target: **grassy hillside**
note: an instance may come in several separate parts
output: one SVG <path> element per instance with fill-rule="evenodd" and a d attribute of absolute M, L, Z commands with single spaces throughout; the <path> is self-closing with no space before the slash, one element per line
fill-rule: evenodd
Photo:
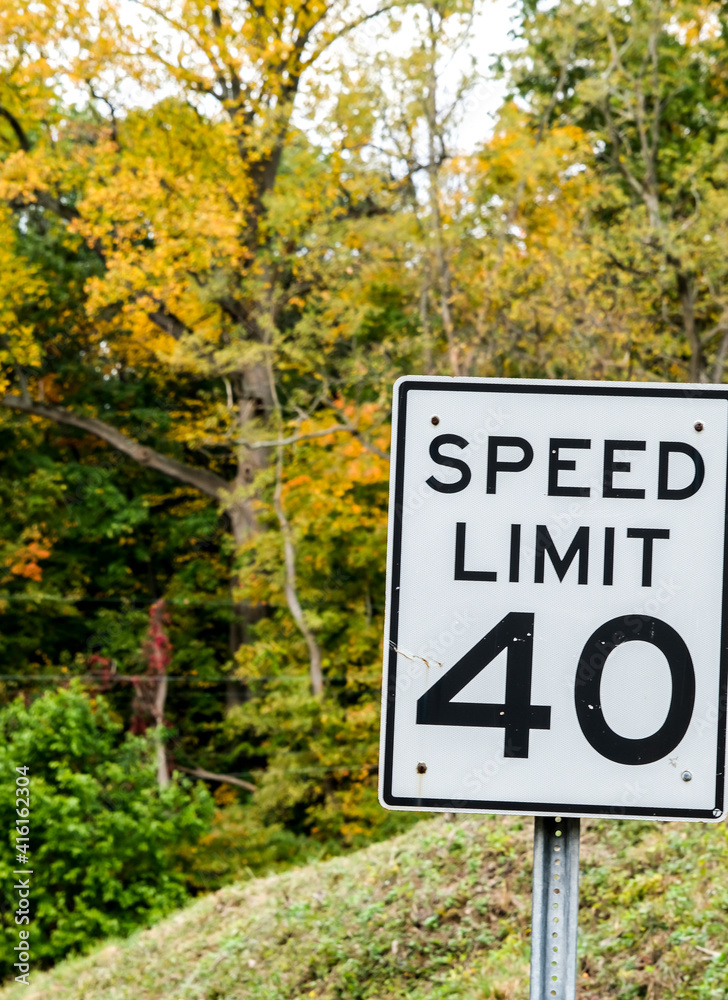
<path fill-rule="evenodd" d="M 244 1000 L 428 998 L 527 998 L 528 978 L 532 820 L 490 817 L 424 821 L 406 834 L 353 855 L 226 888 L 127 940 L 108 944 L 84 959 L 68 961 L 48 974 L 33 974 L 30 989 L 20 985 L 0 990 L 0 1000 Z M 728 996 L 728 843 L 724 826 L 589 821 L 583 824 L 579 996 L 593 998 L 653 998 L 721 1000 Z"/>

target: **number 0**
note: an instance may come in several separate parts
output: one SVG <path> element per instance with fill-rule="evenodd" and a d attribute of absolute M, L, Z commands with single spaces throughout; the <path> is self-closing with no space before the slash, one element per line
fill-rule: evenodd
<path fill-rule="evenodd" d="M 619 763 L 633 765 L 652 763 L 665 757 L 675 749 L 684 737 L 691 721 L 695 699 L 695 673 L 689 650 L 680 635 L 664 621 L 648 616 L 632 615 L 613 619 L 600 626 L 587 641 L 580 656 L 575 685 L 575 704 L 579 723 L 584 735 L 593 748 L 604 757 Z M 620 736 L 611 729 L 605 720 L 601 705 L 601 685 L 603 669 L 610 653 L 619 645 L 631 641 L 644 641 L 657 647 L 666 657 L 672 677 L 672 691 L 669 709 L 664 724 L 652 735 L 638 740 Z"/>

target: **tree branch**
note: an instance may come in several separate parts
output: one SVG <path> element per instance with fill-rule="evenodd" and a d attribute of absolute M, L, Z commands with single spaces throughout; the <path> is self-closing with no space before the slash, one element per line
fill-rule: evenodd
<path fill-rule="evenodd" d="M 383 460 L 389 462 L 390 460 L 390 455 L 366 439 L 360 431 L 355 429 L 351 431 L 353 437 L 355 437 L 364 448 Z"/>
<path fill-rule="evenodd" d="M 57 215 L 65 221 L 72 221 L 79 218 L 80 214 L 74 206 L 65 204 L 59 199 L 47 192 L 35 189 L 32 193 L 30 197 L 11 199 L 9 203 L 11 208 L 25 208 L 36 205 L 46 209 Z"/>
<path fill-rule="evenodd" d="M 723 335 L 714 361 L 711 381 L 715 384 L 722 383 L 726 359 L 728 352 L 728 330 L 724 329 Z"/>
<path fill-rule="evenodd" d="M 638 196 L 645 202 L 645 191 L 643 186 L 628 168 L 620 155 L 620 150 L 623 145 L 619 132 L 612 117 L 610 104 L 608 97 L 603 103 L 602 107 L 612 148 L 611 157 L 613 165 L 624 177 Z"/>
<path fill-rule="evenodd" d="M 357 428 L 350 424 L 339 424 L 340 429 L 344 430 L 352 434 L 360 443 L 364 448 L 385 461 L 390 461 L 390 455 L 369 441 Z M 323 395 L 322 400 L 337 416 L 340 411 L 331 398 Z"/>
<path fill-rule="evenodd" d="M 285 574 L 284 589 L 289 610 L 306 642 L 309 654 L 309 671 L 312 693 L 317 697 L 322 697 L 324 689 L 321 649 L 301 606 L 298 595 L 296 576 L 296 555 L 292 529 L 284 510 L 282 500 L 282 449 L 278 448 L 276 460 L 276 480 L 273 503 L 284 543 L 284 552 Z"/>
<path fill-rule="evenodd" d="M 350 424 L 339 424 L 312 432 L 295 435 L 276 440 L 266 441 L 251 441 L 244 439 L 239 439 L 240 444 L 252 450 L 271 448 L 277 448 L 297 443 L 301 441 L 323 437 L 340 432 L 349 433 L 361 443 L 363 447 L 384 460 L 389 461 L 389 455 L 375 445 L 368 441 L 356 427 Z"/>
<path fill-rule="evenodd" d="M 0 105 L 0 115 L 8 122 L 16 136 L 21 149 L 26 152 L 30 151 L 31 147 L 24 130 L 15 116 L 8 110 Z"/>
<path fill-rule="evenodd" d="M 284 510 L 282 498 L 283 474 L 283 447 L 279 445 L 276 452 L 275 473 L 275 485 L 273 497 L 273 504 L 284 544 L 284 563 L 285 567 L 284 590 L 289 610 L 298 628 L 305 640 L 309 654 L 309 674 L 312 692 L 315 697 L 322 698 L 324 691 L 324 681 L 321 648 L 301 606 L 298 595 L 296 576 L 296 554 L 292 527 Z M 267 367 L 271 396 L 279 430 L 282 425 L 282 413 L 271 362 L 268 361 Z"/>
<path fill-rule="evenodd" d="M 703 348 L 719 333 L 725 333 L 728 328 L 728 308 L 723 313 L 718 322 L 712 327 L 700 335 L 700 343 Z"/>
<path fill-rule="evenodd" d="M 250 792 L 255 792 L 257 789 L 254 784 L 232 776 L 223 774 L 217 774 L 198 767 L 194 768 L 185 767 L 179 764 L 175 763 L 174 768 L 202 779 L 216 781 L 222 783 L 227 783 L 238 786 Z"/>
<path fill-rule="evenodd" d="M 223 491 L 230 491 L 231 487 L 223 478 L 207 470 L 189 466 L 142 444 L 110 425 L 95 418 L 79 416 L 61 407 L 37 403 L 18 396 L 7 395 L 0 398 L 0 405 L 60 424 L 70 426 L 100 438 L 116 450 L 126 455 L 139 464 L 155 470 L 177 481 L 193 487 L 206 495 L 219 500 Z"/>
<path fill-rule="evenodd" d="M 189 327 L 181 320 L 167 309 L 163 303 L 160 303 L 160 307 L 155 311 L 147 313 L 148 318 L 158 327 L 176 340 L 180 340 L 183 335 L 191 332 Z"/>
<path fill-rule="evenodd" d="M 333 43 L 347 34 L 371 20 L 385 13 L 402 7 L 402 0 L 394 0 L 394 2 L 387 3 L 373 11 L 362 16 L 342 26 L 340 30 L 327 32 L 318 45 L 307 59 L 301 63 L 304 70 L 317 61 L 320 57 Z"/>
<path fill-rule="evenodd" d="M 90 93 L 93 99 L 105 103 L 109 109 L 111 118 L 111 130 L 112 140 L 119 146 L 118 134 L 116 110 L 113 104 L 105 97 L 97 93 L 94 89 L 91 81 L 88 79 L 87 84 Z"/>
<path fill-rule="evenodd" d="M 355 434 L 357 429 L 351 425 L 345 424 L 338 424 L 331 427 L 312 432 L 294 435 L 276 440 L 254 442 L 243 439 L 239 439 L 239 443 L 252 450 L 271 448 L 277 448 L 297 443 L 304 440 L 318 438 L 326 436 L 342 431 Z"/>

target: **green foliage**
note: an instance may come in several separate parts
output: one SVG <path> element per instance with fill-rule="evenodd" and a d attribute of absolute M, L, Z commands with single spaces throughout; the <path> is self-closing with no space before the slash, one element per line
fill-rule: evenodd
<path fill-rule="evenodd" d="M 598 183 L 591 192 L 588 211 L 579 227 L 583 250 L 596 251 L 594 279 L 602 296 L 609 295 L 617 327 L 625 334 L 627 375 L 636 371 L 661 380 L 722 381 L 728 343 L 725 320 L 728 239 L 725 152 L 728 141 L 725 73 L 727 24 L 725 5 L 642 0 L 626 5 L 616 0 L 601 0 L 589 5 L 568 0 L 547 7 L 530 0 L 523 0 L 520 37 L 525 44 L 511 56 L 508 75 L 512 89 L 527 100 L 534 130 L 542 134 L 551 123 L 578 128 L 590 142 L 591 154 L 583 165 Z"/>
<path fill-rule="evenodd" d="M 28 767 L 30 794 L 31 941 L 35 959 L 45 966 L 74 952 L 84 951 L 99 938 L 124 935 L 180 906 L 186 895 L 183 880 L 174 867 L 174 849 L 186 842 L 195 842 L 208 828 L 214 806 L 204 786 L 176 778 L 165 790 L 158 789 L 153 746 L 146 738 L 127 736 L 120 740 L 121 727 L 102 698 L 91 699 L 77 685 L 47 693 L 26 706 L 20 697 L 0 711 L 0 797 L 2 906 L 4 914 L 2 974 L 10 974 L 12 948 L 17 942 L 15 877 L 15 790 L 18 767 Z"/>

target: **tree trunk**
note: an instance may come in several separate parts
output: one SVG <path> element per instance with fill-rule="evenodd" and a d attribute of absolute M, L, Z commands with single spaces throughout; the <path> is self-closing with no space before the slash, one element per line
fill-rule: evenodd
<path fill-rule="evenodd" d="M 157 687 L 153 709 L 153 714 L 156 724 L 155 729 L 157 772 L 158 785 L 162 789 L 168 787 L 170 779 L 165 746 L 163 737 L 164 729 L 164 712 L 167 690 L 167 677 L 165 672 L 158 676 Z"/>

